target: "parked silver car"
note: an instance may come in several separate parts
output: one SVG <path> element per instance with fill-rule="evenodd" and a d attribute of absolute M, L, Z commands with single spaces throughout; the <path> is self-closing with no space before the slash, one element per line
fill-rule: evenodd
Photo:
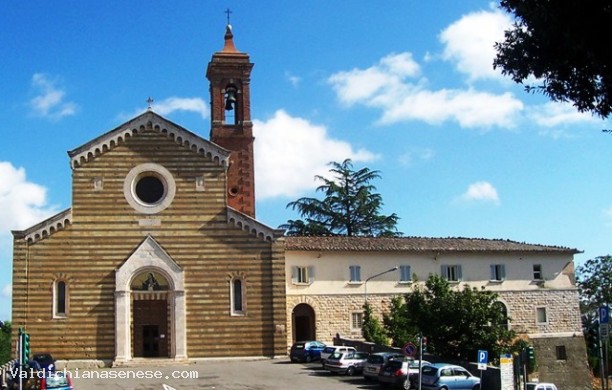
<path fill-rule="evenodd" d="M 351 351 L 347 352 L 335 352 L 325 360 L 324 367 L 325 369 L 334 373 L 339 373 L 349 375 L 353 375 L 357 373 L 361 373 L 367 360 L 369 354 L 366 352 Z"/>
<path fill-rule="evenodd" d="M 324 366 L 325 362 L 326 359 L 334 353 L 337 352 L 354 352 L 357 350 L 353 347 L 347 346 L 327 346 L 322 350 L 320 354 L 320 358 L 322 366 Z"/>

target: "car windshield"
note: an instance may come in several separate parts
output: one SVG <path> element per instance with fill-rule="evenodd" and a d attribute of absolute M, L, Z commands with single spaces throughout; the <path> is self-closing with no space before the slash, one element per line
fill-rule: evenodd
<path fill-rule="evenodd" d="M 340 359 L 343 355 L 343 353 L 337 352 L 333 353 L 330 357 L 330 359 Z"/>
<path fill-rule="evenodd" d="M 67 377 L 63 375 L 57 374 L 55 375 L 51 375 L 45 378 L 46 386 L 47 389 L 51 389 L 64 387 L 69 385 L 69 382 Z"/>
<path fill-rule="evenodd" d="M 298 343 L 300 344 L 295 344 L 294 347 L 296 349 L 302 349 L 306 346 L 305 345 L 304 343 Z"/>
<path fill-rule="evenodd" d="M 387 363 L 386 367 L 389 368 L 397 369 L 402 367 L 402 363 L 404 362 L 397 360 L 392 360 Z"/>
<path fill-rule="evenodd" d="M 328 347 L 324 349 L 325 354 L 326 353 L 330 353 L 330 354 L 334 352 L 335 350 L 335 348 L 333 347 Z"/>
<path fill-rule="evenodd" d="M 368 363 L 377 364 L 381 364 L 385 361 L 384 360 L 383 356 L 377 355 L 370 355 L 367 360 Z"/>

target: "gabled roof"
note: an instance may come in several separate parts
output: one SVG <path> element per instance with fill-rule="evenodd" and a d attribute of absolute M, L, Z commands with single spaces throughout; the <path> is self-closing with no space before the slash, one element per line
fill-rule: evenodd
<path fill-rule="evenodd" d="M 287 250 L 300 251 L 343 251 L 354 252 L 358 251 L 367 252 L 384 252 L 395 251 L 418 252 L 500 252 L 560 253 L 574 254 L 583 252 L 573 248 L 523 243 L 509 240 L 472 238 L 443 238 L 409 237 L 394 238 L 378 237 L 355 237 L 333 236 L 317 237 L 313 236 L 303 237 L 290 236 L 285 238 Z"/>
<path fill-rule="evenodd" d="M 228 219 L 228 223 L 240 228 L 241 229 L 248 232 L 252 235 L 268 241 L 272 241 L 280 237 L 284 234 L 284 230 L 280 229 L 273 229 L 249 216 L 228 206 L 227 209 Z"/>
<path fill-rule="evenodd" d="M 24 239 L 30 244 L 34 243 L 50 236 L 57 231 L 62 230 L 72 224 L 72 209 L 69 208 L 43 221 L 24 230 L 13 230 L 12 233 L 15 238 Z M 227 223 L 249 233 L 250 235 L 266 241 L 273 241 L 283 236 L 285 230 L 274 229 L 228 206 L 226 209 L 228 218 Z"/>
<path fill-rule="evenodd" d="M 112 130 L 68 152 L 73 169 L 89 161 L 121 144 L 128 138 L 146 129 L 158 132 L 173 140 L 184 147 L 196 152 L 204 155 L 223 166 L 227 166 L 230 153 L 231 152 L 197 135 L 188 130 L 149 110 Z"/>

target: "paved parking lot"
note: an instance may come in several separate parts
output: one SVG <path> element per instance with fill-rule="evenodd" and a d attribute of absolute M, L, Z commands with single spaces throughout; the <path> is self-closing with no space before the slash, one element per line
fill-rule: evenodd
<path fill-rule="evenodd" d="M 329 390 L 352 389 L 379 389 L 378 385 L 364 380 L 360 374 L 352 377 L 331 374 L 322 369 L 319 362 L 307 364 L 291 363 L 288 358 L 283 359 L 243 360 L 221 360 L 201 361 L 194 364 L 154 366 L 89 370 L 73 370 L 73 383 L 76 390 L 120 389 L 127 390 L 164 390 L 163 383 L 176 389 L 255 390 L 269 389 L 274 390 Z M 86 376 L 96 376 L 97 378 L 86 378 Z"/>

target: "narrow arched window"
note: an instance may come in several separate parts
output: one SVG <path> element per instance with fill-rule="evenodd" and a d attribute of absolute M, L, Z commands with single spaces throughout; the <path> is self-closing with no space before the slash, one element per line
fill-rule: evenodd
<path fill-rule="evenodd" d="M 233 315 L 240 315 L 244 314 L 244 288 L 242 280 L 238 279 L 233 279 L 231 283 L 232 314 Z"/>
<path fill-rule="evenodd" d="M 54 284 L 54 292 L 53 290 L 54 300 L 53 305 L 54 317 L 66 317 L 68 312 L 68 308 L 67 301 L 68 294 L 66 282 L 62 280 L 57 280 Z"/>

